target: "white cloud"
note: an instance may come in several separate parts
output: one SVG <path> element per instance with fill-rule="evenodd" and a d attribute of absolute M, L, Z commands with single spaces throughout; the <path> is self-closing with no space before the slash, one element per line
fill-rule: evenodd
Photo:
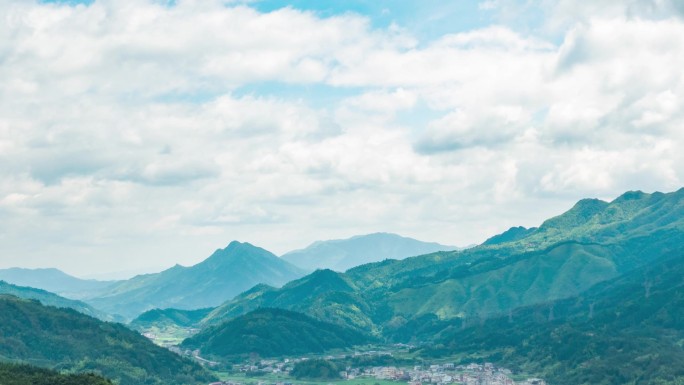
<path fill-rule="evenodd" d="M 377 29 L 363 16 L 348 14 L 327 18 L 290 8 L 263 14 L 243 4 L 227 7 L 223 1 L 181 1 L 173 7 L 146 0 L 115 1 L 99 0 L 87 7 L 0 0 L 0 77 L 9 81 L 0 82 L 0 216 L 0 265 L 57 266 L 76 272 L 142 267 L 195 262 L 232 239 L 250 241 L 281 252 L 319 240 L 373 231 L 393 231 L 450 244 L 470 244 L 512 225 L 534 225 L 586 195 L 608 198 L 628 189 L 677 189 L 684 179 L 682 113 L 678 107 L 684 96 L 684 21 L 665 14 L 677 4 L 654 0 L 647 7 L 635 2 L 593 2 L 594 6 L 561 1 L 525 2 L 546 12 L 546 25 L 536 33 L 499 25 L 419 41 L 399 26 Z M 515 13 L 521 5 L 494 0 L 482 5 L 490 12 Z M 546 37 L 544 27 L 562 30 L 560 44 Z"/>

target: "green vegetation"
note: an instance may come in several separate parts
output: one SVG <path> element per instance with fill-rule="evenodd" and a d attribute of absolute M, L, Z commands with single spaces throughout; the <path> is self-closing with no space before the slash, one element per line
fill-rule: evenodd
<path fill-rule="evenodd" d="M 6 359 L 25 362 L 44 367 L 55 368 L 72 372 L 94 372 L 116 381 L 121 385 L 147 384 L 152 385 L 171 384 L 182 385 L 206 383 L 215 378 L 198 365 L 152 343 L 137 333 L 126 328 L 122 324 L 106 323 L 71 310 L 44 306 L 34 300 L 27 300 L 3 294 L 0 298 L 0 355 Z"/>
<path fill-rule="evenodd" d="M 64 298 L 53 293 L 40 289 L 18 286 L 2 281 L 0 281 L 0 294 L 6 294 L 26 299 L 34 299 L 39 301 L 45 305 L 72 309 L 84 314 L 98 318 L 107 321 L 118 321 L 119 319 L 104 313 L 83 302 Z"/>
<path fill-rule="evenodd" d="M 516 227 L 513 227 L 503 233 L 494 236 L 486 240 L 482 245 L 494 245 L 516 241 L 520 239 L 524 238 L 530 235 L 535 232 L 538 228 L 527 228 L 520 226 Z"/>
<path fill-rule="evenodd" d="M 133 318 L 150 309 L 161 308 L 195 309 L 216 306 L 260 282 L 279 286 L 302 276 L 303 271 L 263 249 L 247 243 L 232 242 L 224 249 L 219 249 L 204 261 L 194 266 L 186 267 L 177 265 L 160 273 L 141 275 L 114 285 L 96 298 L 88 299 L 88 303 L 107 312 Z"/>
<path fill-rule="evenodd" d="M 684 376 L 682 292 L 684 246 L 684 193 L 683 189 L 670 194 L 629 192 L 611 202 L 592 199 L 580 201 L 569 211 L 533 229 L 514 228 L 475 248 L 456 252 L 442 252 L 395 261 L 391 260 L 360 266 L 343 273 L 319 271 L 280 288 L 258 287 L 218 307 L 203 320 L 202 324 L 215 324 L 261 306 L 267 306 L 294 310 L 334 323 L 372 332 L 392 342 L 432 343 L 431 347 L 415 352 L 427 357 L 451 357 L 458 362 L 488 360 L 538 375 L 558 384 L 634 384 L 681 383 Z"/>
<path fill-rule="evenodd" d="M 576 296 L 598 283 L 620 276 L 666 256 L 684 240 L 684 189 L 670 194 L 627 193 L 610 203 L 597 200 L 582 200 L 566 213 L 545 222 L 537 229 L 510 231 L 500 236 L 496 242 L 462 251 L 437 253 L 398 261 L 390 260 L 358 267 L 343 273 L 321 270 L 278 289 L 263 286 L 255 288 L 219 306 L 203 320 L 202 324 L 216 324 L 260 307 L 281 308 L 301 312 L 326 321 L 403 341 L 413 339 L 404 333 L 414 320 L 433 316 L 440 320 L 485 319 L 518 308 Z"/>
<path fill-rule="evenodd" d="M 100 376 L 93 374 L 61 374 L 55 371 L 39 368 L 33 366 L 5 363 L 0 363 L 0 384 L 5 385 L 112 385 L 112 382 Z"/>
<path fill-rule="evenodd" d="M 543 376 L 552 383 L 564 384 L 680 384 L 684 379 L 684 350 L 681 343 L 684 339 L 684 278 L 684 246 L 670 258 L 653 264 L 644 269 L 596 286 L 579 297 L 516 310 L 512 315 L 487 320 L 481 324 L 467 326 L 444 323 L 432 329 L 436 336 L 434 346 L 424 352 L 428 355 L 438 355 L 451 352 L 478 356 Z"/>
<path fill-rule="evenodd" d="M 318 353 L 332 349 L 347 348 L 356 345 L 362 345 L 373 341 L 373 339 L 357 331 L 337 325 L 317 320 L 302 314 L 280 309 L 262 308 L 217 326 L 210 327 L 183 342 L 182 347 L 194 349 L 199 348 L 203 354 L 223 357 L 256 353 L 263 357 L 283 356 L 307 353 Z"/>
<path fill-rule="evenodd" d="M 328 360 L 318 359 L 309 359 L 311 360 L 306 360 L 296 363 L 291 373 L 291 375 L 298 379 L 309 379 L 320 380 L 339 379 L 341 370 L 332 362 Z"/>
<path fill-rule="evenodd" d="M 280 289 L 260 285 L 242 294 L 218 307 L 203 320 L 203 324 L 217 324 L 261 307 L 281 308 L 308 314 L 314 317 L 344 326 L 357 328 L 361 330 L 373 330 L 374 325 L 369 316 L 373 311 L 369 304 L 363 299 L 356 286 L 346 277 L 340 273 L 325 269 L 317 271 L 303 278 L 291 282 Z"/>
<path fill-rule="evenodd" d="M 215 308 L 203 308 L 205 309 L 190 310 L 168 309 L 156 309 L 150 310 L 140 315 L 130 323 L 130 326 L 138 330 L 153 326 L 173 326 L 190 327 L 196 325 Z"/>

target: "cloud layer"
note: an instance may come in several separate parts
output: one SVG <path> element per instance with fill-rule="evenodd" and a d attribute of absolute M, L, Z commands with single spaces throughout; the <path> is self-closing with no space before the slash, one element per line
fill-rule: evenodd
<path fill-rule="evenodd" d="M 280 253 L 313 241 L 374 231 L 390 231 L 450 244 L 471 244 L 513 225 L 535 225 L 584 197 L 612 198 L 625 190 L 674 190 L 684 181 L 684 114 L 679 107 L 684 96 L 684 11 L 673 2 L 595 2 L 590 6 L 561 0 L 531 2 L 485 1 L 479 8 L 496 16 L 497 23 L 425 40 L 400 23 L 379 29 L 368 16 L 346 12 L 331 17 L 290 7 L 262 13 L 247 3 L 181 0 L 172 5 L 150 0 L 99 0 L 87 5 L 0 0 L 0 210 L 0 266 L 57 266 L 78 274 L 196 262 L 233 239 L 246 240 Z M 543 15 L 520 26 L 521 18 Z"/>

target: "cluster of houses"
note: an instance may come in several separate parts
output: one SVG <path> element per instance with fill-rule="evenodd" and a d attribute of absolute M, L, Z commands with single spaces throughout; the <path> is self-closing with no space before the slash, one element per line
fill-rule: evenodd
<path fill-rule="evenodd" d="M 511 378 L 512 373 L 509 369 L 495 367 L 492 363 L 461 365 L 457 365 L 450 363 L 425 366 L 415 366 L 411 368 L 399 368 L 392 366 L 385 366 L 365 368 L 355 368 L 349 367 L 339 373 L 343 379 L 350 380 L 365 378 L 371 379 L 396 381 L 410 385 L 547 385 L 544 380 L 531 378 L 521 381 L 515 381 Z M 301 359 L 289 360 L 282 361 L 270 360 L 263 360 L 257 364 L 250 364 L 234 365 L 233 370 L 247 373 L 254 372 L 281 374 L 288 374 L 292 369 L 293 364 Z M 295 380 L 270 383 L 266 381 L 258 381 L 260 385 L 292 385 Z M 215 383 L 211 385 L 244 385 L 232 381 Z"/>
<path fill-rule="evenodd" d="M 517 382 L 511 379 L 512 371 L 502 368 L 496 368 L 492 363 L 461 365 L 457 366 L 451 363 L 432 365 L 428 367 L 416 366 L 411 369 L 391 367 L 376 367 L 363 370 L 353 369 L 341 373 L 344 379 L 354 379 L 361 376 L 370 377 L 380 380 L 390 380 L 407 383 L 411 385 L 496 385 L 547 385 L 542 379 L 529 379 Z"/>

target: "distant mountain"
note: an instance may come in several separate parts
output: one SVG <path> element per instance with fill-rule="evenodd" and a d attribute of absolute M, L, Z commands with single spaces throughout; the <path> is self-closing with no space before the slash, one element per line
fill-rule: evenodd
<path fill-rule="evenodd" d="M 330 269 L 342 272 L 354 267 L 368 263 L 381 261 L 387 259 L 399 259 L 441 251 L 449 251 L 458 249 L 458 247 L 420 241 L 389 233 L 375 233 L 371 234 L 356 236 L 348 239 L 321 241 L 316 242 L 304 249 L 289 252 L 283 255 L 282 258 L 295 265 L 307 270 L 324 269 Z"/>
<path fill-rule="evenodd" d="M 4 363 L 0 362 L 0 384 L 5 385 L 112 385 L 112 382 L 100 376 L 93 374 L 62 374 L 56 371 L 40 368 L 34 366 L 18 364 Z"/>
<path fill-rule="evenodd" d="M 232 242 L 224 249 L 219 249 L 203 262 L 190 267 L 176 266 L 156 274 L 141 275 L 114 285 L 102 294 L 86 300 L 91 305 L 108 312 L 132 318 L 148 310 L 160 308 L 196 309 L 216 306 L 255 285 L 261 283 L 278 286 L 302 276 L 303 271 L 263 249 L 247 243 Z"/>
<path fill-rule="evenodd" d="M 0 294 L 6 294 L 15 296 L 21 298 L 38 300 L 43 304 L 49 306 L 53 306 L 61 308 L 69 308 L 77 311 L 80 313 L 101 319 L 107 321 L 119 321 L 120 319 L 100 311 L 81 301 L 68 299 L 47 291 L 30 287 L 24 287 L 13 285 L 0 280 Z"/>
<path fill-rule="evenodd" d="M 54 268 L 38 269 L 11 268 L 7 269 L 0 269 L 0 279 L 12 284 L 31 287 L 46 290 L 68 298 L 77 299 L 81 299 L 100 291 L 115 283 L 116 281 L 85 280 L 74 277 Z"/>
<path fill-rule="evenodd" d="M 198 334 L 185 340 L 181 345 L 186 348 L 199 349 L 205 355 L 223 357 L 256 353 L 264 357 L 287 356 L 310 353 L 321 353 L 331 349 L 348 348 L 358 345 L 363 345 L 375 341 L 370 337 L 354 330 L 314 319 L 302 314 L 280 309 L 262 308 L 214 327 L 207 328 Z"/>
<path fill-rule="evenodd" d="M 360 266 L 341 273 L 318 271 L 278 289 L 261 286 L 254 288 L 216 308 L 203 320 L 203 324 L 215 324 L 263 306 L 281 308 L 301 312 L 319 319 L 372 332 L 380 332 L 389 337 L 398 336 L 403 327 L 422 317 L 436 317 L 441 320 L 486 319 L 526 306 L 577 296 L 597 284 L 648 266 L 676 252 L 684 242 L 684 189 L 670 194 L 629 192 L 610 202 L 595 200 L 582 200 L 564 214 L 547 220 L 537 229 L 517 231 L 516 236 L 462 251 L 442 252 L 399 260 L 389 260 Z"/>
<path fill-rule="evenodd" d="M 0 356 L 5 360 L 19 361 L 45 367 L 78 373 L 85 372 L 97 372 L 121 385 L 137 385 L 141 384 L 156 385 L 202 385 L 215 380 L 214 376 L 208 373 L 199 365 L 165 349 L 157 346 L 136 332 L 130 330 L 120 324 L 103 322 L 70 309 L 63 309 L 45 306 L 34 300 L 28 300 L 8 295 L 0 295 Z"/>

